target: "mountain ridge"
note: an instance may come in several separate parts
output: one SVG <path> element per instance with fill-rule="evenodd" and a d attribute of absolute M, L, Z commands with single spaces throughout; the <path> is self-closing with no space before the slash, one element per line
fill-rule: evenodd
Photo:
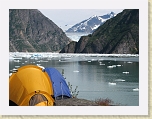
<path fill-rule="evenodd" d="M 139 9 L 128 9 L 124 10 L 116 16 L 111 19 L 107 20 L 104 24 L 97 28 L 93 33 L 88 35 L 89 36 L 82 36 L 78 42 L 75 42 L 75 48 L 71 48 L 74 49 L 75 49 L 73 53 L 91 53 L 110 54 L 139 54 Z M 68 44 L 68 48 L 67 46 L 59 52 L 62 53 L 68 53 L 71 44 Z M 74 43 L 72 43 L 73 45 L 74 47 Z"/>
<path fill-rule="evenodd" d="M 69 43 L 71 42 L 71 41 L 59 27 L 51 20 L 43 15 L 39 10 L 35 9 L 10 9 L 9 12 L 9 51 L 12 52 L 58 52 Z"/>
<path fill-rule="evenodd" d="M 82 32 L 91 33 L 101 25 L 105 23 L 105 21 L 117 15 L 113 12 L 110 12 L 110 13 L 100 16 L 94 15 L 89 18 L 82 21 L 76 24 L 67 30 L 65 31 L 68 32 Z"/>

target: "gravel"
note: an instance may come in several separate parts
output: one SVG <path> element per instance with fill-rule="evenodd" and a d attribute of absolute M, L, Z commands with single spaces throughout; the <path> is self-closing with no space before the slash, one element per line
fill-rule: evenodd
<path fill-rule="evenodd" d="M 55 106 L 100 106 L 93 101 L 90 101 L 85 99 L 71 98 L 69 98 L 67 99 L 56 100 L 55 102 Z"/>

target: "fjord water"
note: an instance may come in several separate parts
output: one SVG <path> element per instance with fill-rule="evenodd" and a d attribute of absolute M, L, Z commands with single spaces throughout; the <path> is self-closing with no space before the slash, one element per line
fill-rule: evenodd
<path fill-rule="evenodd" d="M 129 57 L 131 56 L 123 57 L 107 56 L 89 55 L 85 54 L 85 55 L 63 54 L 55 54 L 47 53 L 49 54 L 42 55 L 42 54 L 38 55 L 30 54 L 30 56 L 26 57 L 20 54 L 20 58 L 16 55 L 15 54 L 16 59 L 12 58 L 12 54 L 10 58 L 9 63 L 9 72 L 10 74 L 13 70 L 25 65 L 32 64 L 41 66 L 46 67 L 52 67 L 56 68 L 60 73 L 62 73 L 64 69 L 64 76 L 67 83 L 70 82 L 71 86 L 72 84 L 73 91 L 77 85 L 78 86 L 77 91 L 79 91 L 78 96 L 76 97 L 91 100 L 95 101 L 95 100 L 100 98 L 103 99 L 107 99 L 105 98 L 111 99 L 114 103 L 115 104 L 126 106 L 139 106 L 139 57 Z"/>

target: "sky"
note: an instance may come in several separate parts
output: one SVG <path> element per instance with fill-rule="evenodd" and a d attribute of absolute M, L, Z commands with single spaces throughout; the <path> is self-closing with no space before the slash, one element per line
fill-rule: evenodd
<path fill-rule="evenodd" d="M 51 20 L 57 25 L 58 25 L 58 27 L 62 28 L 63 32 L 64 31 L 76 24 L 84 20 L 89 18 L 94 15 L 100 16 L 110 13 L 111 11 L 117 14 L 118 13 L 122 12 L 123 9 L 39 9 L 40 12 Z"/>

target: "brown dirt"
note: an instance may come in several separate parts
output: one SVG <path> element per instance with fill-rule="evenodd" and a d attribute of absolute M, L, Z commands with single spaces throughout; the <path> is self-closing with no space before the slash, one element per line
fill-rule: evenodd
<path fill-rule="evenodd" d="M 72 98 L 67 98 L 69 99 L 65 99 L 57 100 L 55 102 L 55 106 L 98 106 L 95 102 L 84 99 Z"/>

